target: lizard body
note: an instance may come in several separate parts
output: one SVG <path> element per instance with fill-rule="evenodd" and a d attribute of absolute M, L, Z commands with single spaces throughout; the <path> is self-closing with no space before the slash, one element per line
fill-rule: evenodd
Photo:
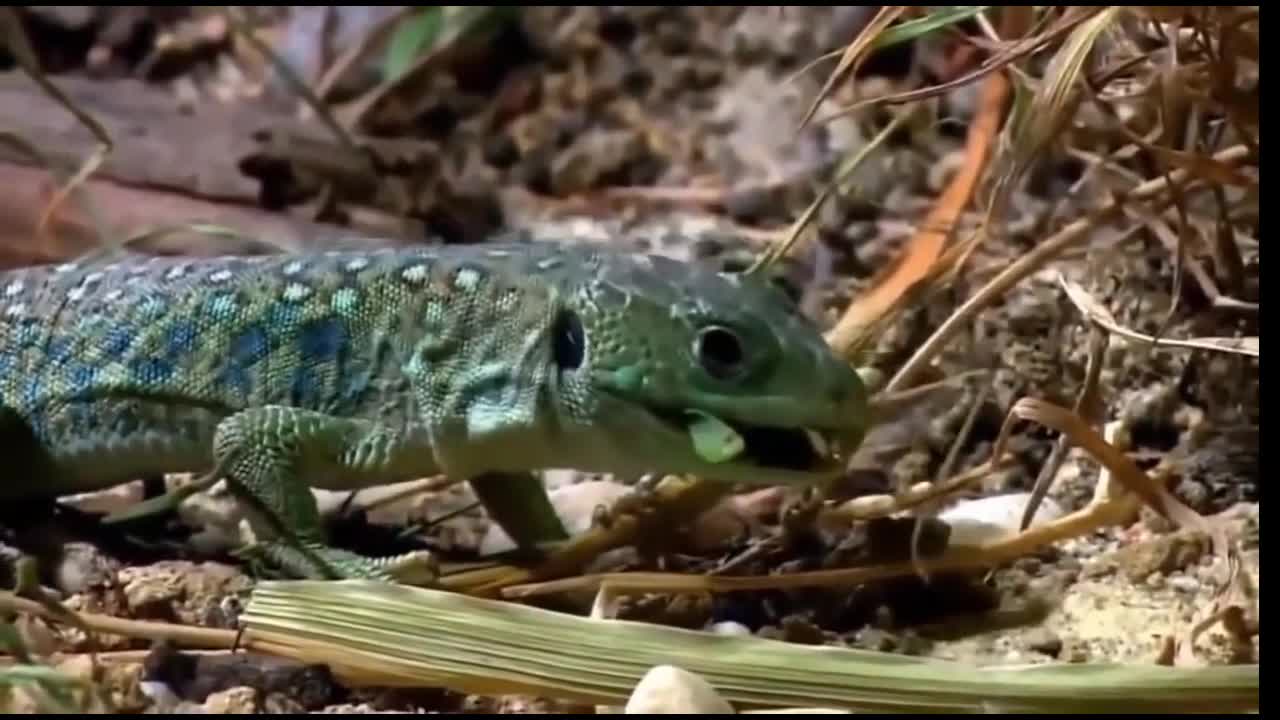
<path fill-rule="evenodd" d="M 557 468 L 622 474 L 689 473 L 721 481 L 766 484 L 819 482 L 841 471 L 835 451 L 854 449 L 865 431 L 866 396 L 856 373 L 776 291 L 757 281 L 663 258 L 537 243 L 410 248 L 203 259 L 137 256 L 0 272 L 0 443 L 18 451 L 8 480 L 0 482 L 0 500 L 90 491 L 161 473 L 215 469 L 239 495 L 297 537 L 319 563 L 346 577 L 386 577 L 412 573 L 418 558 L 366 558 L 326 546 L 309 488 L 352 489 L 440 474 L 456 477 Z M 699 422 L 739 440 L 719 457 L 705 449 Z"/>

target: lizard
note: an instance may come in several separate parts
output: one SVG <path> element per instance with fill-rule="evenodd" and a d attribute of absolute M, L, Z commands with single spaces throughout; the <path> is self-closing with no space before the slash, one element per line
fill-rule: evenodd
<path fill-rule="evenodd" d="M 765 280 L 664 257 L 593 246 L 515 241 L 199 258 L 134 254 L 15 269 L 0 273 L 0 441 L 10 451 L 9 479 L 0 483 L 0 502 L 88 492 L 163 473 L 207 471 L 220 478 L 276 536 L 260 546 L 290 574 L 411 581 L 428 572 L 426 552 L 372 558 L 328 545 L 310 487 L 349 490 L 437 475 L 461 478 L 562 468 L 621 475 L 690 474 L 717 482 L 763 485 L 822 483 L 842 473 L 841 458 L 856 449 L 868 429 L 868 392 L 855 368 L 831 349 L 816 326 Z"/>

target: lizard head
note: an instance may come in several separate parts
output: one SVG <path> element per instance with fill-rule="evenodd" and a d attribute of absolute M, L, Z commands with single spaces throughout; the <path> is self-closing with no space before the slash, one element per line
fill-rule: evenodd
<path fill-rule="evenodd" d="M 814 324 L 797 312 L 789 299 L 762 279 L 744 275 L 731 275 L 661 257 L 625 256 L 578 267 L 591 273 L 564 287 L 563 308 L 552 335 L 563 405 L 589 415 L 591 449 L 577 448 L 577 452 L 619 458 L 644 472 L 691 473 L 707 478 L 754 484 L 798 484 L 824 481 L 842 472 L 842 456 L 858 448 L 868 425 L 867 392 L 857 372 L 830 348 Z"/>

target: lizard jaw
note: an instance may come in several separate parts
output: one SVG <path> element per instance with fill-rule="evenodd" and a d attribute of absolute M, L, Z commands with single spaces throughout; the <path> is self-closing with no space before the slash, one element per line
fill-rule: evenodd
<path fill-rule="evenodd" d="M 747 468 L 787 476 L 806 476 L 815 480 L 838 474 L 843 469 L 842 456 L 851 443 L 845 442 L 839 432 L 805 427 L 798 428 L 750 424 L 735 420 L 720 419 L 741 437 L 744 443 L 742 451 L 730 460 L 718 464 L 722 467 L 735 471 Z M 669 430 L 680 434 L 682 440 L 688 442 L 689 417 L 684 415 L 651 410 L 650 414 Z"/>

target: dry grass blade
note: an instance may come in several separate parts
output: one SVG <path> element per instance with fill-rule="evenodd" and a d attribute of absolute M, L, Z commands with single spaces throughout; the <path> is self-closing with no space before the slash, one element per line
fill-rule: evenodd
<path fill-rule="evenodd" d="M 1103 404 L 1099 395 L 1098 387 L 1110 336 L 1095 327 L 1090 334 L 1090 344 L 1086 376 L 1075 402 L 1074 411 L 1085 420 L 1096 425 L 1102 422 Z M 1018 527 L 1022 532 L 1029 528 L 1040 504 L 1047 495 L 1053 480 L 1066 456 L 1070 447 L 1067 435 L 1063 434 L 1059 438 L 1033 486 L 1031 494 Z"/>
<path fill-rule="evenodd" d="M 1014 421 L 1029 420 L 1066 434 L 1075 445 L 1085 450 L 1128 490 L 1140 498 L 1151 508 L 1180 527 L 1193 528 L 1212 538 L 1216 552 L 1233 568 L 1238 565 L 1234 549 L 1220 524 L 1212 523 L 1179 500 L 1166 488 L 1138 467 L 1134 461 L 1107 441 L 1076 413 L 1048 402 L 1034 398 L 1023 398 L 1012 407 L 993 448 L 993 460 L 1003 455 Z"/>
<path fill-rule="evenodd" d="M 909 109 L 896 115 L 872 140 L 862 145 L 855 154 L 846 160 L 837 171 L 834 178 L 828 183 L 810 205 L 792 225 L 782 240 L 771 245 L 748 270 L 746 274 L 754 274 L 765 270 L 779 259 L 788 255 L 799 240 L 803 232 L 830 196 L 861 166 L 867 157 L 884 143 L 913 113 L 913 109 Z"/>
<path fill-rule="evenodd" d="M 514 9 L 510 6 L 436 6 L 449 12 L 442 30 L 428 50 L 420 54 L 410 67 L 403 72 L 388 78 L 354 102 L 340 110 L 346 126 L 357 129 L 363 127 L 369 114 L 389 97 L 416 82 L 443 58 L 446 53 L 462 40 L 491 22 L 499 21 Z"/>
<path fill-rule="evenodd" d="M 45 76 L 23 28 L 21 19 L 15 8 L 0 8 L 0 28 L 7 46 L 25 73 L 91 132 L 98 143 L 94 151 L 86 158 L 72 175 L 55 193 L 42 213 L 37 226 L 37 233 L 43 234 L 47 229 L 52 217 L 70 195 L 100 167 L 112 150 L 113 144 L 105 128 L 88 113 L 79 108 L 71 98 Z M 112 239 L 103 232 L 104 227 L 90 199 L 85 197 L 86 208 L 106 246 L 114 245 Z"/>
<path fill-rule="evenodd" d="M 1258 179 L 1245 174 L 1238 169 L 1226 164 L 1220 163 L 1202 154 L 1161 147 L 1147 142 L 1141 137 L 1131 136 L 1134 142 L 1153 155 L 1160 162 L 1164 169 L 1186 169 L 1195 177 L 1224 186 L 1247 187 L 1255 187 L 1258 183 Z"/>
<path fill-rule="evenodd" d="M 1211 298 L 1216 307 L 1256 312 L 1259 306 L 1255 303 L 1248 303 L 1225 296 L 1219 289 L 1217 282 L 1197 259 L 1184 257 L 1183 249 L 1185 244 L 1183 234 L 1194 229 L 1184 216 L 1178 228 L 1184 232 L 1176 232 L 1163 217 L 1139 207 L 1129 206 L 1125 213 L 1143 223 L 1175 257 L 1177 261 L 1174 289 L 1171 295 L 1176 299 L 1181 297 L 1180 273 L 1184 264 L 1188 267 L 1191 274 L 1206 297 Z M 1222 254 L 1239 256 L 1236 247 L 1221 248 L 1223 221 L 1220 217 L 1214 247 Z M 1221 186 L 1212 187 L 1215 196 L 1221 195 Z M 1223 264 L 1231 265 L 1229 261 Z"/>
<path fill-rule="evenodd" d="M 1205 154 L 1169 148 L 1156 144 L 1153 140 L 1163 133 L 1161 128 L 1152 131 L 1152 140 L 1144 137 L 1118 116 L 1116 109 L 1102 97 L 1096 81 L 1092 83 L 1086 75 L 1081 78 L 1093 104 L 1100 112 L 1102 118 L 1108 121 L 1108 126 L 1125 136 L 1134 145 L 1150 154 L 1163 171 L 1181 169 L 1189 171 L 1191 176 L 1221 185 L 1247 188 L 1256 187 L 1258 179 L 1229 164 L 1220 162 Z M 1128 65 L 1141 63 L 1143 59 L 1139 57 L 1125 61 L 1118 70 Z M 1169 83 L 1161 83 L 1162 88 Z"/>
<path fill-rule="evenodd" d="M 869 50 L 873 47 L 878 35 L 885 30 L 909 8 L 909 6 L 882 6 L 874 17 L 845 50 L 838 65 L 833 71 L 805 114 L 802 118 L 798 130 L 806 127 L 816 113 L 822 102 L 840 80 L 856 72 L 857 68 L 865 59 Z"/>
<path fill-rule="evenodd" d="M 828 343 L 846 356 L 855 353 L 909 296 L 926 279 L 940 274 L 936 265 L 960 215 L 969 204 L 979 179 L 987 168 L 990 151 L 999 128 L 1009 89 L 1008 79 L 997 73 L 987 77 L 978 112 L 970 126 L 967 136 L 964 162 L 907 246 L 902 256 L 873 282 L 872 288 L 852 302 L 826 336 Z"/>
<path fill-rule="evenodd" d="M 869 105 L 888 105 L 915 102 L 942 95 L 954 89 L 968 85 L 1006 67 L 1031 54 L 1063 35 L 1068 33 L 1080 23 L 1088 19 L 1098 8 L 1073 6 L 1048 29 L 1041 33 L 1015 42 L 998 52 L 978 69 L 946 82 L 924 88 L 872 97 L 855 102 L 831 114 L 818 119 L 819 124 L 856 112 Z M 1010 9 L 1023 10 L 1021 6 L 1005 6 L 1007 13 Z"/>
<path fill-rule="evenodd" d="M 751 637 L 725 636 L 636 622 L 592 619 L 445 592 L 370 582 L 264 582 L 255 589 L 244 614 L 245 640 L 252 647 L 308 662 L 326 663 L 350 683 L 389 686 L 432 686 L 485 695 L 519 693 L 595 704 L 622 703 L 646 671 L 658 664 L 673 664 L 704 676 L 725 698 L 742 708 L 817 706 L 884 712 L 1071 712 L 1246 711 L 1258 706 L 1258 666 L 1179 668 L 1143 665 L 1052 665 L 978 668 L 956 663 L 829 646 L 817 647 Z"/>
<path fill-rule="evenodd" d="M 357 157 L 368 158 L 343 125 L 339 123 L 327 106 L 298 74 L 293 67 L 261 39 L 241 16 L 239 8 L 235 6 L 225 6 L 224 17 L 237 34 L 252 46 L 254 50 L 266 58 L 294 92 L 298 94 L 344 148 Z"/>
<path fill-rule="evenodd" d="M 1222 352 L 1259 357 L 1260 337 L 1223 338 L 1215 337 L 1192 338 L 1184 340 L 1167 338 L 1158 338 L 1138 332 L 1120 325 L 1108 309 L 1077 283 L 1068 280 L 1059 273 L 1059 283 L 1077 309 L 1092 322 L 1114 334 L 1155 347 L 1174 347 Z"/>
<path fill-rule="evenodd" d="M 1021 281 L 1041 268 L 1070 247 L 1087 239 L 1089 231 L 1113 219 L 1126 206 L 1117 200 L 1113 200 L 1089 214 L 1070 223 L 1013 262 L 985 285 L 950 316 L 915 352 L 888 383 L 886 391 L 903 390 L 942 347 L 984 307 Z M 1144 183 L 1129 191 L 1126 201 L 1131 203 L 1159 199 L 1155 204 L 1162 206 L 1170 202 L 1165 194 L 1170 183 L 1187 182 L 1187 171 L 1181 170 Z M 1237 144 L 1214 155 L 1218 161 L 1235 164 L 1241 162 L 1250 156 L 1249 147 Z"/>
<path fill-rule="evenodd" d="M 1057 138 L 1062 127 L 1075 116 L 1069 107 L 1079 98 L 1074 88 L 1081 79 L 1085 64 L 1101 34 L 1112 25 L 1123 8 L 1110 5 L 1076 27 L 1049 63 L 1041 86 L 1023 112 L 1017 113 L 1006 128 L 1008 152 L 1006 168 L 996 180 L 992 202 L 992 217 L 1001 217 L 1008 195 L 1038 158 Z"/>
<path fill-rule="evenodd" d="M 320 98 L 328 97 L 338 82 L 360 62 L 367 58 L 373 49 L 382 44 L 400 22 L 418 9 L 416 6 L 405 6 L 380 20 L 337 58 L 322 74 L 315 86 L 315 95 Z"/>
<path fill-rule="evenodd" d="M 157 641 L 168 640 L 187 647 L 228 648 L 234 646 L 236 633 L 232 631 L 189 627 L 162 623 L 122 619 L 106 615 L 80 612 L 74 614 L 77 624 L 95 632 Z M 21 613 L 52 620 L 60 620 L 61 613 L 53 613 L 38 602 L 19 597 L 12 592 L 0 591 L 0 611 Z"/>
<path fill-rule="evenodd" d="M 1009 80 L 1000 72 L 989 74 L 984 83 L 979 106 L 967 133 L 964 163 L 951 180 L 898 260 L 880 273 L 870 289 L 849 305 L 837 323 L 827 334 L 828 343 L 847 356 L 852 356 L 873 339 L 877 330 L 891 322 L 896 313 L 910 300 L 926 295 L 936 287 L 947 282 L 958 269 L 966 256 L 965 248 L 976 245 L 976 236 L 949 251 L 944 250 L 961 215 L 972 199 L 980 178 L 985 174 L 1002 120 L 1010 89 Z M 1001 31 L 1007 36 L 1020 36 L 1026 33 L 1031 21 L 1030 13 L 1007 8 L 1001 18 Z"/>
<path fill-rule="evenodd" d="M 892 27 L 888 27 L 871 39 L 871 45 L 867 50 L 880 49 L 915 39 L 938 31 L 944 28 L 975 16 L 988 10 L 992 6 L 950 6 L 916 19 L 904 22 Z M 849 47 L 844 50 L 834 50 L 819 56 L 802 67 L 786 79 L 788 83 L 810 71 L 819 64 L 837 57 L 848 57 Z M 836 79 L 834 73 L 829 80 L 827 88 L 820 94 L 811 111 L 817 107 L 829 92 Z"/>

